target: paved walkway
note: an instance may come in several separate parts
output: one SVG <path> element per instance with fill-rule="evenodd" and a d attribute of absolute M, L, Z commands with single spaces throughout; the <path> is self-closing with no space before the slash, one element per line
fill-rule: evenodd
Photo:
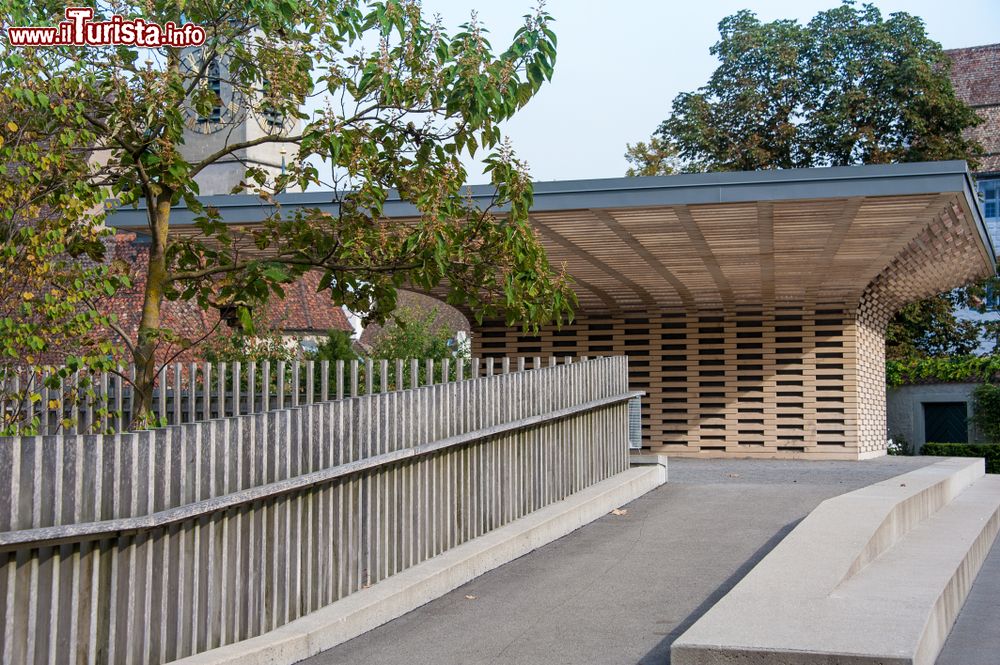
<path fill-rule="evenodd" d="M 489 573 L 392 622 L 304 662 L 310 665 L 342 665 L 591 664 L 600 665 L 669 663 L 669 645 L 724 594 L 822 500 L 905 472 L 931 462 L 933 458 L 888 457 L 862 462 L 812 462 L 744 460 L 670 460 L 669 483 L 628 505 L 624 516 L 609 515 L 565 537 Z M 949 663 L 974 664 L 959 655 Z"/>
<path fill-rule="evenodd" d="M 1000 661 L 1000 538 L 994 544 L 981 569 L 979 574 L 937 661 L 937 665 L 997 665 Z"/>

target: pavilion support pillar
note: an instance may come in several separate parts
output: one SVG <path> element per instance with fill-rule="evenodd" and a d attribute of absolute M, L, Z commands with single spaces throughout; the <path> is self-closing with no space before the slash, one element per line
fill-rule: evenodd
<path fill-rule="evenodd" d="M 473 330 L 473 353 L 486 357 L 587 356 L 628 355 L 631 389 L 647 392 L 643 405 L 644 445 L 653 451 L 677 456 L 854 459 L 885 454 L 884 332 L 886 316 L 874 303 L 860 309 L 840 303 L 811 306 L 787 304 L 771 307 L 744 305 L 725 313 L 720 310 L 667 310 L 610 314 L 583 312 L 563 329 L 545 328 L 533 336 L 499 322 L 487 322 Z"/>

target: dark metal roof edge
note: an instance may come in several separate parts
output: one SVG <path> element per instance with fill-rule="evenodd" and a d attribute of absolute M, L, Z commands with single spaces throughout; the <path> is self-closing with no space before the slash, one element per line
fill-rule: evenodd
<path fill-rule="evenodd" d="M 533 182 L 535 197 L 553 194 L 570 194 L 700 187 L 708 185 L 721 186 L 788 183 L 924 176 L 968 174 L 967 162 L 959 160 L 933 162 L 918 162 L 882 165 L 865 165 L 730 172 L 687 173 L 671 175 Z M 263 205 L 262 199 L 252 194 L 225 194 L 199 197 L 203 203 L 217 207 Z M 312 191 L 308 192 L 279 194 L 276 198 L 279 202 L 292 204 L 331 203 L 334 191 Z M 473 197 L 491 196 L 495 188 L 489 184 L 467 186 Z M 402 202 L 397 194 L 392 191 L 387 202 Z"/>
<path fill-rule="evenodd" d="M 534 212 L 591 208 L 621 208 L 666 205 L 749 202 L 760 200 L 787 200 L 916 194 L 969 189 L 971 180 L 965 161 L 943 161 L 896 164 L 741 172 L 724 172 L 534 183 Z M 203 204 L 217 208 L 225 222 L 251 221 L 273 206 L 255 195 L 220 195 L 201 197 Z M 334 191 L 280 194 L 275 198 L 281 206 L 317 208 L 335 214 Z M 136 208 L 124 207 L 109 212 L 109 225 L 123 229 L 140 229 L 147 224 L 143 204 Z M 392 193 L 386 203 L 384 211 L 388 217 L 418 215 L 416 208 Z M 477 185 L 467 188 L 473 200 L 486 202 L 494 197 L 493 185 Z M 191 223 L 193 216 L 182 204 L 173 211 L 175 224 Z M 257 213 L 238 220 L 240 209 L 252 209 Z M 969 206 L 977 211 L 979 225 L 984 228 L 978 206 Z"/>
<path fill-rule="evenodd" d="M 974 219 L 974 223 L 980 235 L 988 254 L 994 273 L 996 273 L 997 267 L 997 249 L 994 245 L 987 228 L 984 214 L 973 177 L 973 175 L 966 167 L 965 176 L 965 188 L 964 192 L 969 208 L 972 213 Z"/>

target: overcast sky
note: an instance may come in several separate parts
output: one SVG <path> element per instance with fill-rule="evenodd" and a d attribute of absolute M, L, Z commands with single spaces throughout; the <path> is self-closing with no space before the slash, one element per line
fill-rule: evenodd
<path fill-rule="evenodd" d="M 719 19 L 748 7 L 765 21 L 791 17 L 805 23 L 819 11 L 836 6 L 835 0 L 774 0 L 763 2 L 708 0 L 677 2 L 649 0 L 550 0 L 545 6 L 554 19 L 559 43 L 554 78 L 505 128 L 519 156 L 528 161 L 534 180 L 561 180 L 623 176 L 625 171 L 624 144 L 646 139 L 668 113 L 671 100 L 680 92 L 693 90 L 705 83 L 717 64 L 709 49 L 717 40 Z M 1000 0 L 876 0 L 884 15 L 903 10 L 924 19 L 929 36 L 948 49 L 1000 42 Z M 502 50 L 533 5 L 533 0 L 478 1 L 472 0 L 423 0 L 427 14 L 439 13 L 451 34 L 476 9 L 482 23 L 490 30 L 493 48 Z M 470 168 L 470 184 L 487 181 L 481 173 Z"/>

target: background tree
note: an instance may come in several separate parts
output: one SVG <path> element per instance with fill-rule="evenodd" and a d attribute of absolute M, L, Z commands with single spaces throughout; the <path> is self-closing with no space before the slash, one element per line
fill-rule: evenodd
<path fill-rule="evenodd" d="M 963 131 L 982 122 L 972 109 L 956 97 L 948 75 L 950 64 L 940 45 L 927 37 L 921 19 L 901 11 L 884 18 L 876 7 L 845 2 L 836 8 L 819 13 L 805 26 L 786 19 L 763 24 L 751 11 L 742 11 L 719 22 L 720 40 L 710 50 L 721 62 L 704 87 L 675 97 L 672 114 L 659 126 L 655 135 L 675 146 L 688 171 L 749 170 L 954 159 L 973 160 L 982 150 L 974 141 L 963 137 Z"/>
<path fill-rule="evenodd" d="M 745 10 L 720 21 L 720 40 L 709 51 L 721 61 L 705 86 L 692 93 L 682 93 L 674 99 L 672 115 L 660 125 L 654 135 L 674 146 L 687 171 L 753 170 L 771 168 L 791 168 L 810 165 L 800 138 L 800 117 L 804 109 L 803 55 L 805 51 L 806 30 L 793 21 L 785 20 L 762 24 L 752 12 Z"/>
<path fill-rule="evenodd" d="M 679 162 L 674 145 L 658 136 L 652 136 L 647 143 L 641 141 L 634 144 L 627 144 L 625 157 L 629 165 L 625 176 L 646 176 L 669 175 L 679 171 Z"/>
<path fill-rule="evenodd" d="M 533 199 L 529 178 L 497 127 L 525 105 L 552 74 L 557 42 L 545 11 L 531 13 L 506 50 L 496 54 L 475 18 L 450 37 L 439 24 L 426 22 L 416 1 L 254 0 L 120 0 L 97 3 L 97 19 L 116 13 L 162 24 L 191 22 L 205 27 L 208 37 L 198 59 L 190 62 L 177 48 L 55 47 L 5 50 L 2 65 L 11 74 L 10 93 L 59 129 L 75 133 L 71 146 L 99 154 L 101 169 L 89 181 L 105 183 L 125 203 L 145 203 L 151 244 L 138 337 L 124 340 L 137 366 L 137 413 L 148 411 L 152 397 L 158 344 L 186 342 L 160 324 L 163 299 L 192 298 L 251 328 L 251 311 L 309 269 L 322 270 L 321 286 L 336 301 L 380 321 L 394 308 L 396 288 L 442 289 L 450 303 L 465 302 L 477 316 L 502 316 L 510 323 L 560 322 L 570 315 L 573 298 L 564 275 L 550 266 L 526 216 Z M 286 173 L 273 181 L 261 169 L 248 169 L 244 184 L 266 199 L 289 186 L 335 188 L 338 215 L 304 211 L 289 216 L 278 210 L 257 229 L 233 230 L 220 222 L 216 211 L 198 204 L 195 175 L 253 145 L 269 142 L 291 144 L 294 152 Z M 301 119 L 301 131 L 230 144 L 192 163 L 182 157 L 186 108 L 207 117 L 221 101 L 211 82 L 217 68 L 233 97 L 276 117 Z M 485 211 L 473 207 L 462 191 L 467 178 L 461 156 L 481 151 L 497 194 Z M 8 4 L 3 25 L 55 25 L 63 15 L 64 2 L 17 0 Z M 171 234 L 171 211 L 182 202 L 196 214 L 200 237 L 181 238 Z M 384 219 L 380 212 L 391 190 L 416 206 L 417 218 L 406 223 Z M 307 97 L 323 97 L 326 108 L 310 116 L 300 111 Z M 322 182 L 315 162 L 328 164 L 332 177 Z"/>
<path fill-rule="evenodd" d="M 889 324 L 886 333 L 886 358 L 896 360 L 933 357 L 974 355 L 980 345 L 981 328 L 978 322 L 960 319 L 954 315 L 960 290 L 930 299 L 909 304 L 903 307 Z"/>
<path fill-rule="evenodd" d="M 653 137 L 676 151 L 683 171 L 751 170 L 960 159 L 974 163 L 982 148 L 962 134 L 982 120 L 956 96 L 949 78 L 950 64 L 940 45 L 927 37 L 920 18 L 899 11 L 885 19 L 874 5 L 848 2 L 818 14 L 804 26 L 790 19 L 763 23 L 751 11 L 740 11 L 719 23 L 720 39 L 710 50 L 721 62 L 704 87 L 675 97 L 671 115 L 660 124 Z M 972 288 L 914 303 L 903 309 L 889 326 L 887 338 L 889 357 L 968 354 L 974 352 L 986 327 L 978 322 L 958 320 L 954 306 L 974 303 L 983 284 Z M 630 175 L 657 167 L 657 153 L 629 152 L 639 163 L 628 170 Z"/>
<path fill-rule="evenodd" d="M 455 346 L 457 333 L 444 324 L 435 324 L 438 314 L 436 308 L 422 312 L 414 309 L 403 308 L 394 314 L 386 326 L 379 330 L 372 345 L 371 358 L 404 359 L 428 359 L 441 360 L 447 358 L 454 358 L 459 349 Z"/>

